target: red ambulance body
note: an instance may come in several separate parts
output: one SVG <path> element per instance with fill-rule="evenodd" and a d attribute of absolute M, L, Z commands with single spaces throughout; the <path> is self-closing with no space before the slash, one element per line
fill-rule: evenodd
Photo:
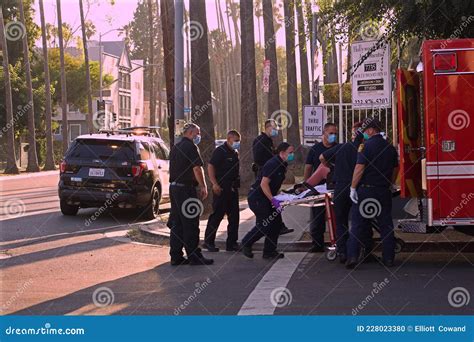
<path fill-rule="evenodd" d="M 474 231 L 474 39 L 424 41 L 421 51 L 422 71 L 418 72 L 399 69 L 397 73 L 398 127 L 400 153 L 401 197 L 419 199 L 420 216 L 418 220 L 400 222 L 401 228 L 407 231 L 427 231 L 431 227 L 462 226 L 466 229 Z"/>

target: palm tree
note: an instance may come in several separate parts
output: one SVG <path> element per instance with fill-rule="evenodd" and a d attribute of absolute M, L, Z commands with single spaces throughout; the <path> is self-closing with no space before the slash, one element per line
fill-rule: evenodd
<path fill-rule="evenodd" d="M 174 118 L 174 64 L 174 26 L 173 24 L 174 20 L 174 0 L 161 0 L 160 6 L 161 12 L 161 20 L 164 55 L 164 68 L 166 88 L 167 98 L 167 106 L 169 135 L 170 145 L 174 144 L 175 127 Z"/>
<path fill-rule="evenodd" d="M 257 98 L 256 83 L 255 46 L 255 38 L 253 16 L 253 8 L 252 1 L 246 0 L 240 0 L 241 42 L 242 40 L 241 51 L 241 106 L 242 110 L 240 128 L 242 136 L 241 155 L 241 180 L 243 188 L 248 187 L 253 180 L 253 174 L 250 167 L 252 163 L 252 155 L 251 151 L 253 139 L 257 136 L 258 132 Z"/>
<path fill-rule="evenodd" d="M 19 172 L 16 162 L 15 144 L 14 137 L 14 128 L 12 96 L 8 57 L 8 49 L 5 31 L 3 16 L 2 6 L 0 6 L 0 35 L 3 57 L 3 68 L 5 89 L 6 103 L 7 141 L 7 152 L 6 150 L 7 161 L 5 173 L 10 174 L 18 174 Z"/>
<path fill-rule="evenodd" d="M 149 33 L 148 54 L 148 58 L 149 64 L 148 69 L 148 73 L 150 88 L 150 125 L 156 125 L 156 97 L 155 90 L 154 59 L 154 39 L 155 35 L 154 30 L 154 24 L 153 5 L 152 0 L 147 0 L 148 18 Z"/>
<path fill-rule="evenodd" d="M 92 96 L 91 83 L 89 60 L 87 41 L 86 28 L 84 16 L 83 4 L 83 0 L 79 0 L 80 14 L 82 34 L 82 39 L 84 52 L 86 75 L 87 96 L 88 106 L 88 111 L 87 122 L 89 133 L 92 133 L 94 129 L 93 122 Z"/>
<path fill-rule="evenodd" d="M 23 54 L 25 71 L 25 75 L 27 90 L 28 102 L 28 116 L 27 120 L 28 134 L 28 159 L 27 172 L 36 172 L 40 171 L 37 155 L 36 146 L 35 121 L 34 107 L 33 90 L 32 82 L 31 77 L 31 70 L 29 56 L 28 35 L 25 29 L 25 34 L 22 40 Z M 23 3 L 21 0 L 19 3 L 20 20 L 22 24 L 26 27 L 26 23 L 24 15 L 24 8 Z"/>
<path fill-rule="evenodd" d="M 303 11 L 303 3 L 300 1 L 296 6 L 297 17 L 298 27 L 299 47 L 300 57 L 301 97 L 302 101 L 302 106 L 309 105 L 311 100 L 310 97 L 310 92 L 308 62 L 307 56 L 306 41 L 305 23 Z"/>
<path fill-rule="evenodd" d="M 295 10 L 294 5 L 294 0 L 284 0 L 284 12 L 286 27 L 285 26 L 286 48 L 287 72 L 287 110 L 290 114 L 287 130 L 287 135 L 288 141 L 297 149 L 300 145 L 299 116 L 298 107 L 297 78 L 295 52 L 295 36 L 294 13 Z"/>
<path fill-rule="evenodd" d="M 39 4 L 41 25 L 42 38 L 43 58 L 44 78 L 45 82 L 45 103 L 46 143 L 46 159 L 45 163 L 44 170 L 54 170 L 55 166 L 53 149 L 52 126 L 51 92 L 50 77 L 48 60 L 47 35 L 44 15 L 44 11 L 43 0 L 39 0 Z"/>
<path fill-rule="evenodd" d="M 67 100 L 66 77 L 65 64 L 64 55 L 63 32 L 63 28 L 61 12 L 61 0 L 56 0 L 57 7 L 58 25 L 58 34 L 60 57 L 60 71 L 61 93 L 61 98 L 62 120 L 62 139 L 63 155 L 65 154 L 68 148 L 69 141 L 68 130 L 68 116 L 67 118 L 68 111 Z M 100 55 L 99 58 L 103 58 Z"/>

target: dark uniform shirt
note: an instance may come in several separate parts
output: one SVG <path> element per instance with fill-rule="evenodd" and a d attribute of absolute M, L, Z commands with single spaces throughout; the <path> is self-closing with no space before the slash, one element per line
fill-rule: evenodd
<path fill-rule="evenodd" d="M 263 132 L 253 141 L 252 149 L 254 161 L 261 169 L 265 164 L 268 161 L 274 156 L 274 147 L 272 138 Z"/>
<path fill-rule="evenodd" d="M 356 164 L 358 148 L 361 143 L 363 138 L 363 134 L 358 134 L 355 140 L 344 144 L 339 144 L 322 153 L 326 161 L 334 164 L 334 169 L 333 182 L 340 185 L 347 185 L 351 184 L 354 170 Z"/>
<path fill-rule="evenodd" d="M 198 148 L 193 141 L 185 137 L 183 137 L 181 141 L 173 146 L 170 153 L 170 182 L 175 182 L 191 186 L 195 186 L 198 184 L 194 175 L 193 168 L 197 166 L 203 166 L 203 162 Z"/>
<path fill-rule="evenodd" d="M 229 185 L 234 183 L 238 180 L 239 176 L 239 156 L 237 151 L 234 149 L 232 149 L 226 142 L 215 149 L 209 162 L 210 164 L 214 165 L 216 178 L 220 186 L 221 185 Z"/>
<path fill-rule="evenodd" d="M 333 147 L 327 147 L 323 144 L 322 140 L 321 142 L 314 144 L 311 148 L 306 159 L 306 164 L 308 165 L 312 165 L 312 173 L 314 173 L 321 163 L 319 159 L 320 155 L 324 152 L 328 150 Z M 323 180 L 317 185 L 325 184 L 327 180 Z"/>
<path fill-rule="evenodd" d="M 359 151 L 357 159 L 357 164 L 362 164 L 366 166 L 360 182 L 361 185 L 366 185 L 380 187 L 389 187 L 392 183 L 392 177 L 394 168 L 398 167 L 398 155 L 396 149 L 390 144 L 379 134 L 373 136 L 363 144 L 359 145 Z"/>
<path fill-rule="evenodd" d="M 287 167 L 288 164 L 281 159 L 279 155 L 276 155 L 269 160 L 264 166 L 261 173 L 258 176 L 256 182 L 252 185 L 251 190 L 251 196 L 259 196 L 263 198 L 267 198 L 261 189 L 260 184 L 264 176 L 271 179 L 269 184 L 271 192 L 273 196 L 277 195 L 282 184 L 285 179 Z"/>

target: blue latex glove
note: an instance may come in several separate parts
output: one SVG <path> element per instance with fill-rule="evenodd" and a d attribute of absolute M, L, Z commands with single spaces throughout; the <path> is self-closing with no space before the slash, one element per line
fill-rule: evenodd
<path fill-rule="evenodd" d="M 282 211 L 283 209 L 281 205 L 281 201 L 278 200 L 274 198 L 272 198 L 271 202 L 273 207 L 278 211 Z"/>

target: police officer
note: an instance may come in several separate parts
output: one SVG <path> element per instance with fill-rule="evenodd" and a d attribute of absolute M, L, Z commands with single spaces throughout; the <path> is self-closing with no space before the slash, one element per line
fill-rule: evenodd
<path fill-rule="evenodd" d="M 276 122 L 272 119 L 266 120 L 264 125 L 265 129 L 253 142 L 252 149 L 254 161 L 252 168 L 255 174 L 255 178 L 258 178 L 259 174 L 266 162 L 270 160 L 275 154 L 273 140 L 272 138 L 278 136 L 278 132 Z M 279 222 L 281 228 L 280 231 L 280 235 L 287 234 L 295 231 L 294 229 L 290 229 L 286 227 L 283 221 L 281 215 L 277 219 Z"/>
<path fill-rule="evenodd" d="M 208 265 L 213 263 L 213 259 L 208 259 L 203 256 L 199 247 L 199 219 L 202 209 L 202 201 L 208 196 L 203 167 L 203 163 L 198 146 L 201 139 L 200 130 L 199 126 L 189 123 L 184 126 L 182 140 L 173 146 L 170 153 L 170 189 L 171 211 L 168 225 L 171 229 L 170 240 L 170 247 L 171 265 L 175 266 L 184 264 L 199 265 Z M 183 246 L 187 255 L 187 260 L 183 255 Z M 196 187 L 199 186 L 199 199 Z"/>
<path fill-rule="evenodd" d="M 215 149 L 208 165 L 208 174 L 212 184 L 213 198 L 213 212 L 209 218 L 205 234 L 205 239 L 204 248 L 211 252 L 217 252 L 220 250 L 215 245 L 216 232 L 225 214 L 228 219 L 226 251 L 238 251 L 238 246 L 237 242 L 238 238 L 239 216 L 239 195 L 238 188 L 240 187 L 239 168 L 239 156 L 238 152 L 241 136 L 239 132 L 232 130 L 227 133 L 227 141 Z"/>
<path fill-rule="evenodd" d="M 248 199 L 249 206 L 256 216 L 256 224 L 254 228 L 248 232 L 242 240 L 242 251 L 248 258 L 253 258 L 252 245 L 265 235 L 265 240 L 263 252 L 263 258 L 268 259 L 283 258 L 284 254 L 276 251 L 280 227 L 280 224 L 277 219 L 281 215 L 282 209 L 280 201 L 273 197 L 277 194 L 286 176 L 287 162 L 294 160 L 294 147 L 284 141 L 277 147 L 277 154 L 266 163 L 260 173 L 256 181 L 252 186 L 249 192 Z"/>
<path fill-rule="evenodd" d="M 337 139 L 337 126 L 333 123 L 327 123 L 324 127 L 322 141 L 313 145 L 308 154 L 304 171 L 304 180 L 306 181 L 320 165 L 320 155 L 324 152 L 335 146 Z M 319 206 L 317 207 L 312 207 L 311 212 L 310 231 L 313 245 L 309 252 L 313 253 L 324 252 L 324 233 L 326 228 L 325 225 L 325 210 L 324 206 Z M 324 184 L 323 180 L 320 184 Z"/>
<path fill-rule="evenodd" d="M 392 194 L 391 189 L 396 180 L 398 172 L 398 155 L 396 149 L 381 136 L 381 124 L 379 120 L 374 118 L 367 118 L 363 124 L 364 136 L 369 139 L 364 143 L 360 145 L 350 191 L 350 198 L 356 204 L 352 213 L 352 226 L 348 243 L 346 268 L 353 269 L 358 263 L 360 248 L 359 242 L 366 240 L 368 235 L 372 233 L 371 221 L 376 219 L 376 224 L 379 226 L 383 249 L 382 260 L 385 266 L 390 267 L 394 265 L 395 249 L 395 241 L 393 223 L 391 212 L 392 208 Z"/>
<path fill-rule="evenodd" d="M 341 263 L 345 263 L 347 259 L 346 243 L 348 238 L 348 228 L 349 214 L 352 206 L 352 202 L 350 198 L 350 188 L 353 174 L 357 158 L 357 153 L 359 146 L 363 140 L 363 134 L 359 129 L 363 123 L 355 123 L 352 128 L 352 140 L 344 144 L 338 144 L 320 155 L 320 160 L 324 165 L 329 166 L 328 164 L 334 164 L 334 169 L 333 182 L 335 183 L 334 196 L 334 208 L 336 220 L 336 228 L 337 252 Z"/>

